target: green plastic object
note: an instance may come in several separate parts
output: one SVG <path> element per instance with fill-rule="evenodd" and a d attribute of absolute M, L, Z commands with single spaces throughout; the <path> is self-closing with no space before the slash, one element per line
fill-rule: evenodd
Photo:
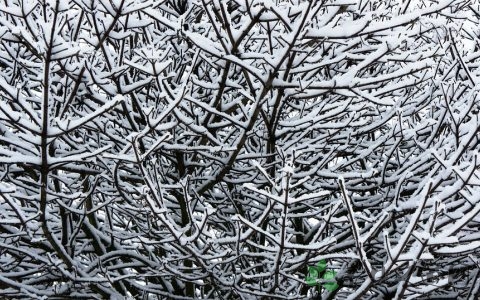
<path fill-rule="evenodd" d="M 323 284 L 324 288 L 329 291 L 332 292 L 336 290 L 339 286 L 338 285 L 335 281 L 331 282 L 328 282 Z M 336 272 L 332 270 L 327 270 L 323 276 L 324 281 L 325 280 L 335 280 Z"/>
<path fill-rule="evenodd" d="M 326 266 L 327 266 L 326 262 L 323 258 L 323 260 L 321 260 L 317 263 L 317 267 L 318 273 L 320 273 L 324 271 L 325 269 L 326 271 Z"/>
<path fill-rule="evenodd" d="M 316 267 L 308 266 L 308 275 L 307 275 L 305 280 L 308 286 L 313 286 L 317 285 L 318 271 Z"/>
<path fill-rule="evenodd" d="M 325 260 L 321 260 L 314 266 L 308 266 L 308 273 L 305 279 L 306 284 L 312 287 L 318 285 L 319 287 L 323 285 L 325 289 L 331 292 L 335 291 L 339 287 L 335 280 L 336 272 L 332 270 L 326 270 L 327 265 Z M 332 282 L 327 282 L 322 284 L 318 283 L 317 279 L 321 277 L 324 280 Z M 319 276 L 322 274 L 323 272 L 323 276 Z"/>

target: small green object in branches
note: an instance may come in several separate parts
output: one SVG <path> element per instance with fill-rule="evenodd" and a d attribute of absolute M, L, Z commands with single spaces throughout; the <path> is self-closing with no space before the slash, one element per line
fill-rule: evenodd
<path fill-rule="evenodd" d="M 323 258 L 323 260 L 320 260 L 317 264 L 317 269 L 319 273 L 324 272 L 322 271 L 326 270 L 326 266 L 327 266 L 326 262 Z"/>
<path fill-rule="evenodd" d="M 308 266 L 308 274 L 305 279 L 305 280 L 308 286 L 313 286 L 317 285 L 318 271 L 316 267 Z"/>
<path fill-rule="evenodd" d="M 308 273 L 305 279 L 306 284 L 310 286 L 314 286 L 318 285 L 321 286 L 322 284 L 317 282 L 317 279 L 321 278 L 321 279 L 330 281 L 332 282 L 323 283 L 323 287 L 330 292 L 335 291 L 338 287 L 338 285 L 335 281 L 334 283 L 336 272 L 332 270 L 326 270 L 326 261 L 321 259 L 316 266 L 308 266 Z M 320 274 L 323 273 L 323 276 Z"/>
<path fill-rule="evenodd" d="M 329 270 L 324 273 L 323 278 L 325 280 L 331 280 L 331 282 L 324 283 L 323 285 L 325 289 L 331 292 L 335 291 L 338 287 L 338 284 L 334 281 L 335 279 L 336 272 L 332 270 Z"/>

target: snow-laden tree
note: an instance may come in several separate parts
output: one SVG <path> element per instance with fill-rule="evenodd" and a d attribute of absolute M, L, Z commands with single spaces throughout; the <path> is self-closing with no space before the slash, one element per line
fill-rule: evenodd
<path fill-rule="evenodd" d="M 12 298 L 48 298 L 243 299 L 303 299 L 307 297 L 364 299 L 457 297 L 475 299 L 480 293 L 480 227 L 478 77 L 480 4 L 471 0 L 415 1 L 318 1 L 194 0 L 188 1 L 80 0 L 64 1 L 4 0 L 0 5 L 0 296 Z M 328 270 L 322 270 L 311 288 L 305 281 L 309 268 L 325 260 Z M 334 279 L 324 280 L 323 273 L 334 274 Z M 325 288 L 335 281 L 337 288 Z"/>

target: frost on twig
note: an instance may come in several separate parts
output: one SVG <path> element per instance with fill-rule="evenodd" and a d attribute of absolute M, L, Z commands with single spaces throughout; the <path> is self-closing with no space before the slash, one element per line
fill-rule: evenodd
<path fill-rule="evenodd" d="M 413 1 L 273 0 L 59 1 L 4 0 L 0 7 L 0 298 L 301 299 L 312 297 L 327 299 L 453 298 L 474 299 L 479 298 L 478 260 L 480 211 L 478 57 L 480 4 L 471 0 Z M 311 287 L 304 281 L 309 267 L 323 261 L 328 265 L 330 283 L 337 289 L 326 289 L 324 283 Z"/>

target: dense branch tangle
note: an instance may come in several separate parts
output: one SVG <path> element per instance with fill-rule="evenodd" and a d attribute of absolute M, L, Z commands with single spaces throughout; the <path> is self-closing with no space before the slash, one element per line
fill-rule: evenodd
<path fill-rule="evenodd" d="M 400 1 L 359 1 L 348 4 L 332 1 L 127 1 L 5 1 L 1 4 L 0 83 L 0 165 L 1 177 L 0 294 L 6 297 L 68 297 L 97 298 L 130 296 L 136 298 L 304 298 L 313 292 L 302 282 L 308 265 L 326 257 L 337 273 L 340 290 L 323 294 L 323 298 L 416 296 L 423 292 L 439 295 L 475 296 L 479 275 L 473 271 L 478 238 L 468 234 L 478 229 L 478 109 L 475 96 L 476 52 L 462 58 L 462 47 L 453 41 L 456 35 L 479 39 L 469 30 L 456 25 L 468 11 L 479 11 L 467 1 L 427 1 L 417 4 Z M 451 261 L 458 262 L 454 274 L 466 282 L 460 287 L 447 278 Z M 460 222 L 457 210 L 468 217 Z"/>

